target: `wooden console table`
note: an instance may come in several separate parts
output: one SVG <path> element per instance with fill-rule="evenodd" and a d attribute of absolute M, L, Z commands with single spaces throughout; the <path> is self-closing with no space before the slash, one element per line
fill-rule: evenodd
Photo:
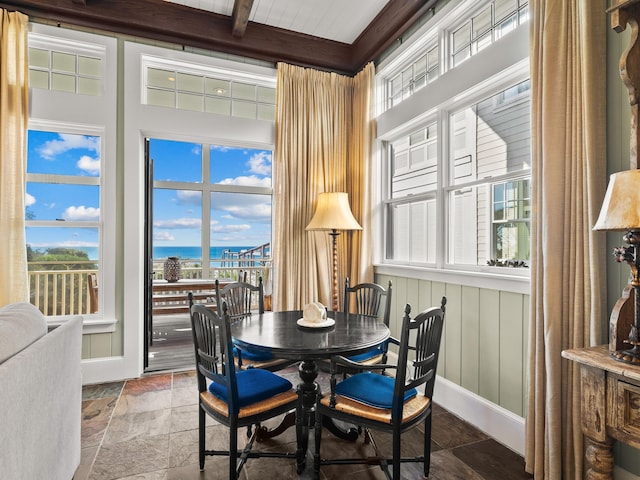
<path fill-rule="evenodd" d="M 584 477 L 588 480 L 613 480 L 613 472 L 614 462 L 612 448 L 615 440 L 626 443 L 636 448 L 640 448 L 640 366 L 620 362 L 611 358 L 607 345 L 594 347 L 566 350 L 562 352 L 562 357 L 580 363 L 582 432 L 586 438 L 585 460 L 587 469 Z"/>

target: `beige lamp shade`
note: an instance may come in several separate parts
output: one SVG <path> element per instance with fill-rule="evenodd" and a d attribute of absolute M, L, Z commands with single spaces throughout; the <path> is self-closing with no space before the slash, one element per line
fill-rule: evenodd
<path fill-rule="evenodd" d="M 347 193 L 334 192 L 319 193 L 316 209 L 313 217 L 305 230 L 361 230 L 362 228 L 352 214 L 349 203 Z"/>
<path fill-rule="evenodd" d="M 614 230 L 627 231 L 640 229 L 640 169 L 635 169 L 616 173 L 611 175 L 599 217 L 593 229 L 596 230 Z"/>

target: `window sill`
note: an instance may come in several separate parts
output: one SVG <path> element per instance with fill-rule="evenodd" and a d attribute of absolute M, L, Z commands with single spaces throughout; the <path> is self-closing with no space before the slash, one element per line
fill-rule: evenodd
<path fill-rule="evenodd" d="M 117 320 L 115 319 L 108 319 L 100 317 L 96 317 L 80 315 L 83 319 L 83 335 L 102 333 L 112 333 L 115 331 Z M 57 316 L 59 317 L 47 317 L 47 325 L 49 330 L 58 327 L 67 321 L 70 317 Z"/>
<path fill-rule="evenodd" d="M 380 274 L 398 276 L 460 285 L 473 287 L 484 288 L 522 294 L 530 294 L 530 282 L 529 269 L 516 275 L 510 275 L 497 272 L 488 272 L 439 269 L 406 265 L 375 264 L 375 273 Z M 496 269 L 501 269 L 505 267 L 496 267 Z"/>

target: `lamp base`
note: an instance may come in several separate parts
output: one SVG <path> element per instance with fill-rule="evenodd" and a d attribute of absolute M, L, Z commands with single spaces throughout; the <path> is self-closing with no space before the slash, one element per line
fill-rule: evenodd
<path fill-rule="evenodd" d="M 611 357 L 618 361 L 625 363 L 632 364 L 640 364 L 640 342 L 633 342 L 625 339 L 625 343 L 629 343 L 634 346 L 630 349 L 611 352 Z"/>

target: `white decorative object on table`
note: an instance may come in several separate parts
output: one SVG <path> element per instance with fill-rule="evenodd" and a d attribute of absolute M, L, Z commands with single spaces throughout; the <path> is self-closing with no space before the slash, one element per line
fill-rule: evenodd
<path fill-rule="evenodd" d="M 327 318 L 327 311 L 325 306 L 319 302 L 313 302 L 305 306 L 303 310 L 303 318 L 298 319 L 297 324 L 300 326 L 311 328 L 322 328 L 332 326 L 336 323 L 334 319 Z"/>

